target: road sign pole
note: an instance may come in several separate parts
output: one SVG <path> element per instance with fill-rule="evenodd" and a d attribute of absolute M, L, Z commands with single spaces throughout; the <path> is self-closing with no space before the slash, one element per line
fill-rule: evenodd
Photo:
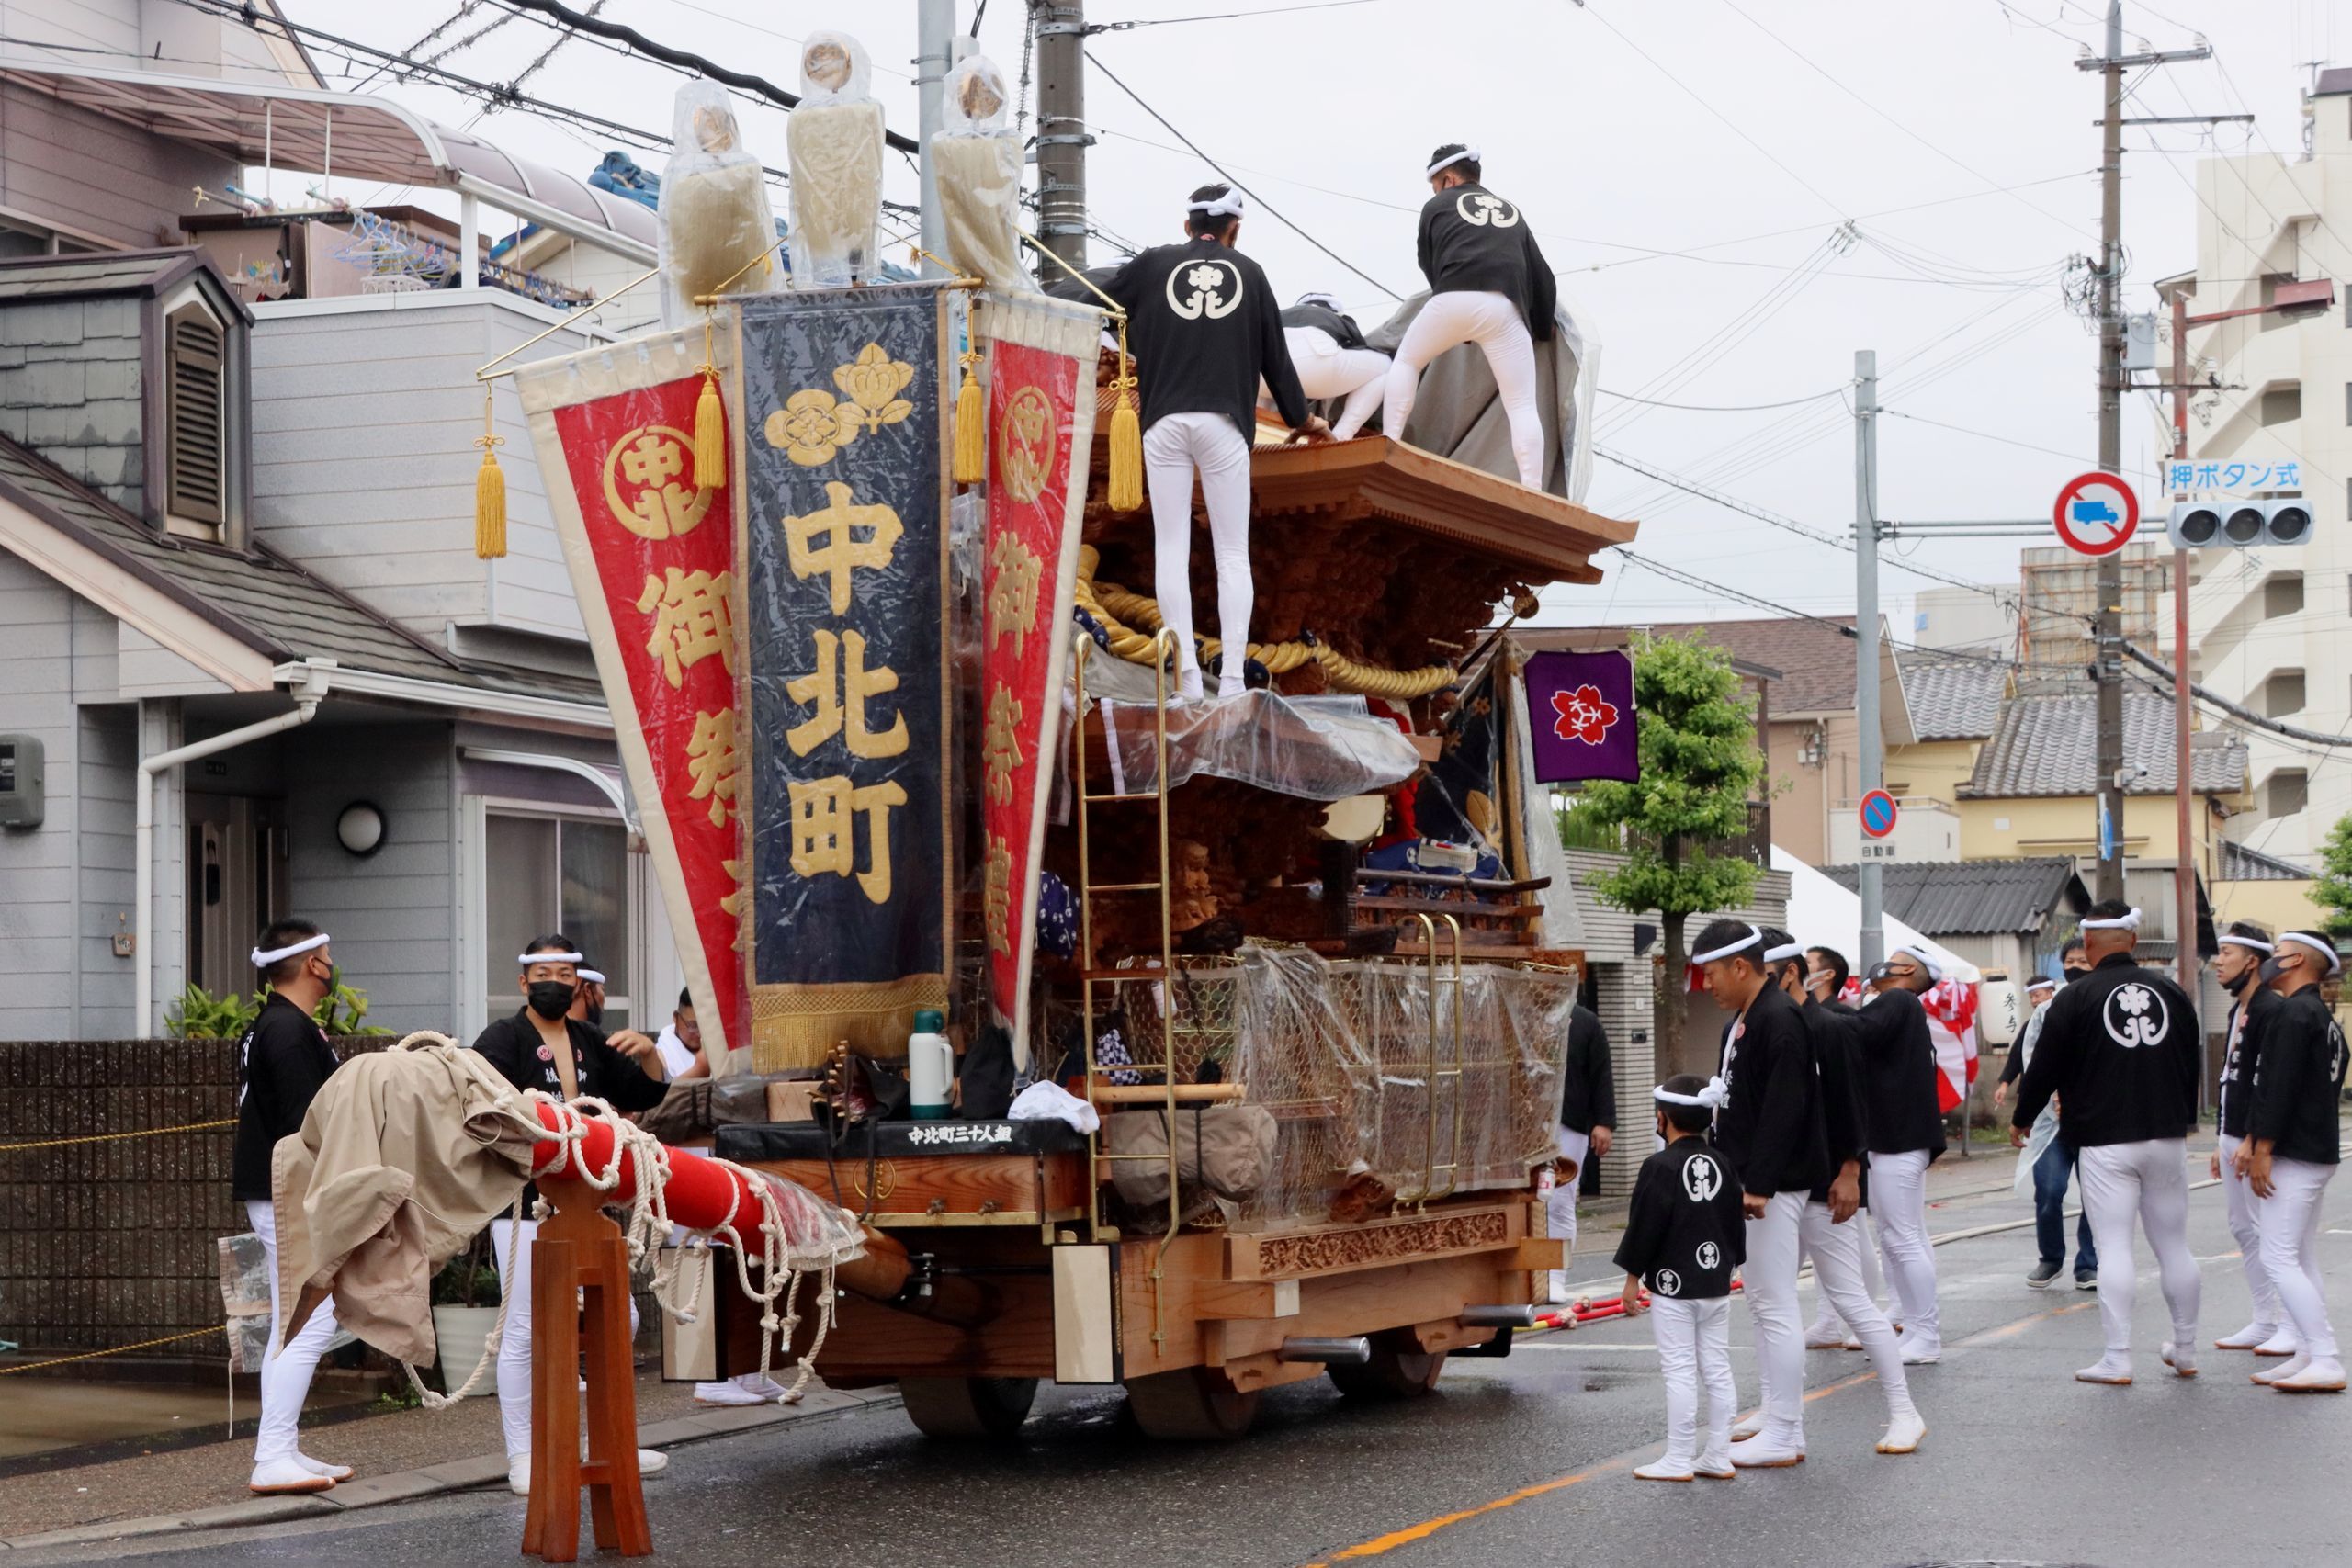
<path fill-rule="evenodd" d="M 1875 506 L 1877 383 L 1874 350 L 1860 350 L 1855 355 L 1855 536 L 1857 565 L 1857 711 L 1860 793 L 1866 795 L 1883 785 L 1877 551 L 1880 533 Z M 1859 972 L 1865 973 L 1884 958 L 1881 867 L 1876 858 L 1858 855 L 1857 870 L 1860 914 Z"/>

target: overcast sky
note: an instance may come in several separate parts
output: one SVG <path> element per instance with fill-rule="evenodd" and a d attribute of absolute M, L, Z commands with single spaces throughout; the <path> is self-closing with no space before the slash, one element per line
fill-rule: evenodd
<path fill-rule="evenodd" d="M 2095 339 L 2059 291 L 2065 262 L 2097 248 L 2099 78 L 2074 66 L 2104 18 L 2090 0 L 1589 0 L 1148 1 L 1088 6 L 1098 24 L 1248 13 L 1107 33 L 1090 40 L 1090 211 L 1106 236 L 1148 245 L 1175 233 L 1185 192 L 1215 174 L 1178 141 L 1181 131 L 1260 193 L 1241 238 L 1285 298 L 1313 288 L 1336 292 L 1368 323 L 1419 286 L 1412 240 L 1429 150 L 1445 141 L 1480 146 L 1489 186 L 1522 205 L 1571 299 L 1601 339 L 1601 441 L 1643 462 L 1825 529 L 1851 529 L 1852 425 L 1844 400 L 1857 348 L 1877 350 L 1884 405 L 1909 416 L 1882 422 L 1881 513 L 1891 518 L 2048 516 L 2056 485 L 2096 457 Z M 2126 6 L 2126 50 L 2212 44 L 2217 58 L 2139 76 L 2127 115 L 2255 112 L 2259 127 L 2129 129 L 2124 186 L 2128 308 L 2154 310 L 2153 279 L 2194 266 L 2199 155 L 2301 147 L 2299 96 L 2314 61 L 2333 61 L 2340 6 L 2322 0 L 2165 0 L 2165 12 Z M 1587 503 L 1642 522 L 1637 549 L 1778 604 L 1817 615 L 1852 611 L 1852 557 L 1600 462 Z M 791 86 L 799 36 L 847 25 L 868 48 L 892 129 L 915 130 L 912 0 L 609 0 L 603 16 Z M 572 40 L 529 76 L 526 92 L 666 135 L 676 73 L 587 40 Z M 1548 593 L 1546 618 L 1559 624 L 1741 617 L 1762 612 L 1628 568 L 1610 554 L 1603 584 Z M 406 49 L 458 1 L 283 0 L 291 19 L 384 48 Z M 608 140 L 507 108 L 477 128 L 513 151 L 585 175 Z M 537 20 L 511 19 L 441 62 L 483 80 L 508 81 L 559 38 Z M 1973 581 L 2015 581 L 2014 540 L 1919 544 L 1912 559 Z M 2125 405 L 2124 463 L 2152 498 L 2158 416 L 2144 396 Z M 992 0 L 978 28 L 983 49 L 1019 77 L 1024 21 L 1020 0 Z M 450 124 L 469 124 L 482 107 L 455 92 L 379 80 L 371 86 Z M 1933 584 L 1890 567 L 1882 592 L 1899 637 L 1909 636 L 1910 592 Z M 747 132 L 768 163 L 785 162 L 781 112 L 747 115 Z M 497 20 L 499 6 L 484 3 L 418 52 L 428 57 Z M 1610 392 L 1691 405 L 1799 404 L 1738 413 L 1682 412 L 1621 401 Z M 914 173 L 894 158 L 888 194 L 914 201 Z M 1357 276 L 1266 210 L 1269 203 L 1374 281 Z M 332 81 L 345 64 L 312 42 Z"/>

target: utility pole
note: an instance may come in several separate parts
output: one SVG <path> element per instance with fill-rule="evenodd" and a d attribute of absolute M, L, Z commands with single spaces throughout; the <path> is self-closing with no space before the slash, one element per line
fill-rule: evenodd
<path fill-rule="evenodd" d="M 1859 795 L 1883 786 L 1883 750 L 1881 726 L 1880 653 L 1877 553 L 1880 531 L 1876 502 L 1876 435 L 1877 384 L 1874 350 L 1859 350 L 1855 355 L 1855 505 L 1857 677 L 1856 698 L 1859 757 Z M 1857 866 L 1860 917 L 1859 965 L 1863 974 L 1884 958 L 1882 865 L 1867 853 L 1871 841 L 1860 839 Z"/>
<path fill-rule="evenodd" d="M 954 64 L 955 0 L 918 0 L 918 53 L 914 61 L 919 96 L 919 118 L 922 247 L 933 256 L 944 255 L 946 250 L 944 216 L 939 204 L 932 140 L 942 125 L 945 77 Z M 944 266 L 924 257 L 921 270 L 924 276 L 945 276 Z"/>
<path fill-rule="evenodd" d="M 1086 266 L 1086 149 L 1094 140 L 1086 128 L 1083 81 L 1085 25 L 1083 0 L 1030 0 L 1030 17 L 1035 40 L 1038 80 L 1038 132 L 1036 141 L 1039 238 L 1049 252 L 1074 271 Z M 1050 284 L 1063 277 L 1063 269 L 1041 258 L 1038 269 L 1040 281 Z"/>
<path fill-rule="evenodd" d="M 2190 554 L 2185 547 L 2175 550 L 2172 570 L 2174 598 L 2176 763 L 2176 805 L 2177 852 L 2176 918 L 2180 937 L 2177 949 L 2177 976 L 2185 993 L 2196 998 L 2199 958 L 2196 941 L 2191 730 L 2192 708 L 2189 641 Z M 2171 301 L 2173 434 L 2172 457 L 2177 461 L 2188 458 L 2187 423 L 2188 400 L 2187 314 L 2186 291 L 2176 291 Z M 2200 1073 L 2200 1110 L 2204 1076 Z"/>
<path fill-rule="evenodd" d="M 2123 367 L 2125 327 L 2120 310 L 2122 105 L 2125 69 L 2209 58 L 2210 47 L 2123 54 L 2121 0 L 2109 0 L 2102 57 L 2077 61 L 2077 69 L 2099 71 L 2103 82 L 2100 253 L 2098 269 L 2098 462 L 2101 469 L 2120 476 L 2120 402 L 2129 381 Z M 2098 860 L 2093 897 L 2100 899 L 2123 898 L 2124 784 L 2121 674 L 2122 561 L 2120 551 L 2098 558 L 2095 628 Z M 2193 871 L 2184 841 L 2179 878 L 2192 889 L 2188 905 L 2193 919 L 2177 934 L 2183 952 L 2194 951 Z M 2178 742 L 2185 757 L 2188 731 L 2183 724 Z"/>
<path fill-rule="evenodd" d="M 2124 334 L 2120 300 L 2123 68 L 2121 0 L 2110 0 L 2106 21 L 2099 267 L 2098 272 L 2098 466 L 2109 473 L 2120 474 L 2120 401 Z M 2122 771 L 2124 767 L 2120 656 L 2122 580 L 2120 550 L 2099 557 L 2097 572 L 2096 657 L 2097 706 L 2098 866 L 2094 897 L 2101 900 L 2124 897 Z"/>

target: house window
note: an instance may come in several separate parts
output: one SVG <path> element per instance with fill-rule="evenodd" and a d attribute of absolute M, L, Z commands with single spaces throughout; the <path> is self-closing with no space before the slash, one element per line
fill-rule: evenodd
<path fill-rule="evenodd" d="M 2264 584 L 2264 618 L 2276 618 L 2299 613 L 2304 608 L 2303 578 L 2299 574 L 2272 578 Z"/>
<path fill-rule="evenodd" d="M 169 516 L 218 529 L 226 516 L 226 331 L 201 305 L 191 303 L 167 317 L 165 331 L 166 449 L 164 509 Z"/>
<path fill-rule="evenodd" d="M 514 961 L 535 937 L 560 931 L 577 942 L 588 964 L 606 976 L 603 1027 L 609 1031 L 633 1022 L 626 831 L 618 822 L 568 817 L 526 815 L 492 810 L 485 817 L 484 900 L 489 1016 L 511 1014 L 521 1003 Z"/>
<path fill-rule="evenodd" d="M 2272 773 L 2264 787 L 2264 816 L 2270 818 L 2294 815 L 2302 811 L 2307 804 L 2307 773 L 2302 770 L 2278 770 Z"/>
<path fill-rule="evenodd" d="M 2259 407 L 2260 424 L 2268 427 L 2299 420 L 2301 416 L 2301 386 L 2273 388 L 2263 392 Z"/>
<path fill-rule="evenodd" d="M 2274 672 L 2263 684 L 2264 712 L 2269 717 L 2283 717 L 2301 712 L 2306 705 L 2306 682 L 2303 671 Z"/>

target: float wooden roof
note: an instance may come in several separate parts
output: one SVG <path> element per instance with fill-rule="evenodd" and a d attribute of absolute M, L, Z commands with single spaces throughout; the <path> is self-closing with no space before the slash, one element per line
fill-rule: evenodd
<path fill-rule="evenodd" d="M 1638 524 L 1609 518 L 1551 493 L 1530 491 L 1516 482 L 1381 436 L 1363 436 L 1350 441 L 1257 446 L 1252 465 L 1253 510 L 1260 516 L 1336 511 L 1375 516 L 1445 537 L 1481 556 L 1525 568 L 1531 578 L 1591 583 L 1602 579 L 1589 556 L 1609 545 L 1631 542 Z"/>

